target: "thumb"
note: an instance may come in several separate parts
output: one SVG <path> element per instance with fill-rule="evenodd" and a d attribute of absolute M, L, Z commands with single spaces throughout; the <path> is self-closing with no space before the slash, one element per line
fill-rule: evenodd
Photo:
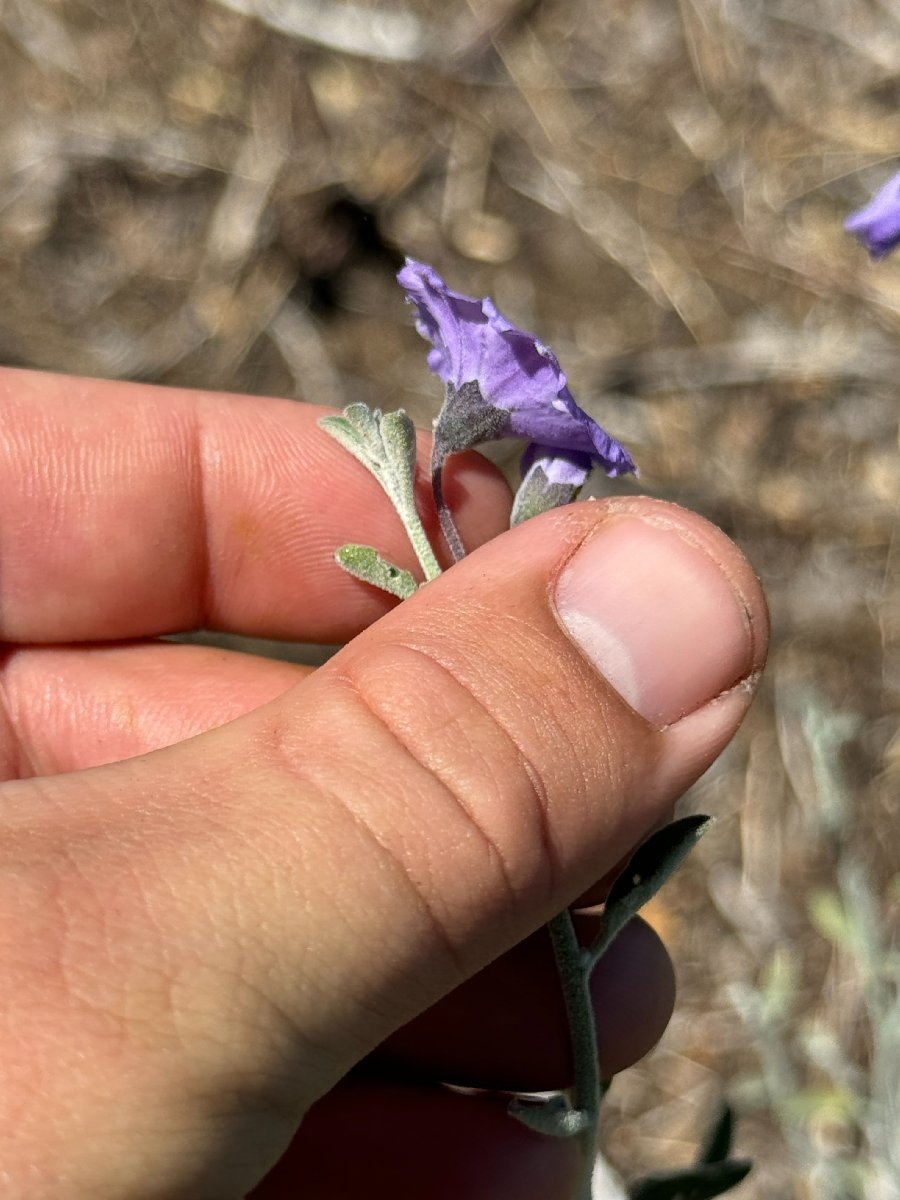
<path fill-rule="evenodd" d="M 636 499 L 574 505 L 534 519 L 486 545 L 387 615 L 291 692 L 227 726 L 140 759 L 20 785 L 3 853 L 24 864 L 0 897 L 38 914 L 3 961 L 18 961 L 17 978 L 2 992 L 18 1005 L 13 1080 L 27 1092 L 36 1071 L 54 1114 L 39 1162 L 69 1163 L 65 1196 L 242 1196 L 280 1154 L 305 1108 L 382 1039 L 573 901 L 667 816 L 675 799 L 721 751 L 746 711 L 765 652 L 768 622 L 759 586 L 744 558 L 717 529 L 675 506 Z M 18 1142 L 20 1158 L 29 1145 L 27 1127 Z"/>

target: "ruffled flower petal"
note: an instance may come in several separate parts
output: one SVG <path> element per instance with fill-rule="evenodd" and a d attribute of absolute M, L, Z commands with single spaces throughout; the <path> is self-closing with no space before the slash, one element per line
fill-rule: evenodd
<path fill-rule="evenodd" d="M 551 447 L 532 443 L 526 450 L 520 463 L 523 476 L 536 467 L 542 471 L 549 484 L 579 488 L 584 485 L 593 465 L 591 455 L 574 452 L 561 452 Z"/>
<path fill-rule="evenodd" d="M 866 248 L 871 256 L 876 259 L 884 257 L 900 244 L 900 172 L 889 180 L 862 209 L 851 215 L 844 225 L 846 231 L 855 235 Z"/>
<path fill-rule="evenodd" d="M 567 386 L 566 376 L 556 356 L 532 334 L 515 327 L 488 298 L 480 300 L 452 291 L 431 266 L 408 259 L 397 278 L 417 312 L 417 329 L 433 345 L 428 357 L 429 366 L 448 386 L 447 399 L 436 426 L 436 438 L 445 454 L 501 437 L 519 436 L 546 448 L 584 455 L 612 477 L 634 471 L 636 466 L 625 448 L 578 406 Z"/>

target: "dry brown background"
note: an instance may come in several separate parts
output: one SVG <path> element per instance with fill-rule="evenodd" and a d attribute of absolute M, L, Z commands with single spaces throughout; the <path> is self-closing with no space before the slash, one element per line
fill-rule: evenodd
<path fill-rule="evenodd" d="M 627 1172 L 688 1161 L 720 1094 L 735 1096 L 741 1115 L 737 1147 L 758 1163 L 741 1197 L 898 1195 L 900 1166 L 878 1164 L 871 1128 L 890 1136 L 891 1107 L 868 1111 L 869 1133 L 842 1091 L 800 1044 L 814 1017 L 860 1070 L 848 1090 L 875 1094 L 877 1073 L 898 1079 L 900 1056 L 886 1069 L 884 1039 L 873 1026 L 858 956 L 828 938 L 808 910 L 844 862 L 872 881 L 884 937 L 896 930 L 898 903 L 897 714 L 900 700 L 897 520 L 900 258 L 872 266 L 840 224 L 894 168 L 900 153 L 900 14 L 890 0 L 404 0 L 372 5 L 303 0 L 8 0 L 0 8 L 0 361 L 43 369 L 393 407 L 400 403 L 427 422 L 438 394 L 393 276 L 404 252 L 433 262 L 460 291 L 487 294 L 559 352 L 578 399 L 628 444 L 642 468 L 641 489 L 689 504 L 719 523 L 749 552 L 769 592 L 776 631 L 772 666 L 740 740 L 688 801 L 722 818 L 656 914 L 677 959 L 682 995 L 672 1028 L 654 1057 L 619 1080 L 608 1102 L 608 1152 Z M 822 760 L 843 762 L 842 811 L 830 825 Z M 887 1188 L 830 1182 L 830 1164 L 886 1172 Z M 735 1012 L 768 995 L 770 1033 L 750 1032 Z M 753 1082 L 768 1054 L 768 1088 Z"/>

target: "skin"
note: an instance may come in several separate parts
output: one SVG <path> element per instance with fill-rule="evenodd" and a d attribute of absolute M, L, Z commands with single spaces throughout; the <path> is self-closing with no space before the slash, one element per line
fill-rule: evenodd
<path fill-rule="evenodd" d="M 499 1090 L 563 1085 L 571 1066 L 542 923 L 596 886 L 669 813 L 676 798 L 726 744 L 744 713 L 766 650 L 766 609 L 752 572 L 733 545 L 696 516 L 649 500 L 574 505 L 505 534 L 510 496 L 491 466 L 474 454 L 453 460 L 445 483 L 465 544 L 482 549 L 401 606 L 347 577 L 332 563 L 333 548 L 350 539 L 375 545 L 401 566 L 415 568 L 402 533 L 373 480 L 315 425 L 320 411 L 289 403 L 0 370 L 0 684 L 0 1179 L 10 1200 L 192 1200 L 356 1195 L 561 1200 L 571 1191 L 574 1149 L 510 1122 Z M 663 730 L 638 715 L 562 634 L 548 591 L 577 547 L 615 514 L 665 523 L 705 548 L 741 596 L 753 634 L 745 650 L 723 649 L 739 666 L 719 697 Z M 652 1046 L 672 1010 L 673 972 L 657 937 L 635 922 L 594 979 L 602 1058 L 610 1074 Z M 320 670 L 158 639 L 199 627 L 263 637 L 351 644 Z M 440 1088 L 439 1080 L 494 1090 L 473 1095 Z"/>

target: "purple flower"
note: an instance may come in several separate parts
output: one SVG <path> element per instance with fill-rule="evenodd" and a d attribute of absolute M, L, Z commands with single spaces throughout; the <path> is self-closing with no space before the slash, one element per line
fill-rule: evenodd
<path fill-rule="evenodd" d="M 878 259 L 888 255 L 900 242 L 900 172 L 891 178 L 875 195 L 867 205 L 852 215 L 845 223 L 844 228 L 858 238 L 873 258 Z"/>
<path fill-rule="evenodd" d="M 554 354 L 533 335 L 514 327 L 489 298 L 479 300 L 451 291 L 431 266 L 408 259 L 397 279 L 418 311 L 417 330 L 434 345 L 428 356 L 429 366 L 459 399 L 448 398 L 436 427 L 436 436 L 442 436 L 447 454 L 490 440 L 511 436 L 523 437 L 542 448 L 542 453 L 558 450 L 565 456 L 582 455 L 614 477 L 636 470 L 628 451 L 578 406 L 568 388 L 566 376 Z"/>
<path fill-rule="evenodd" d="M 637 469 L 627 450 L 576 404 L 556 356 L 533 335 L 514 327 L 488 297 L 480 300 L 453 292 L 431 266 L 408 259 L 397 278 L 417 312 L 417 329 L 434 347 L 428 353 L 428 365 L 447 385 L 446 399 L 434 427 L 433 483 L 444 529 L 457 557 L 462 549 L 453 539 L 443 505 L 440 483 L 442 464 L 448 455 L 488 441 L 520 436 L 530 441 L 521 463 L 529 498 L 514 507 L 514 522 L 575 498 L 593 466 L 598 465 L 610 476 L 619 476 Z"/>

